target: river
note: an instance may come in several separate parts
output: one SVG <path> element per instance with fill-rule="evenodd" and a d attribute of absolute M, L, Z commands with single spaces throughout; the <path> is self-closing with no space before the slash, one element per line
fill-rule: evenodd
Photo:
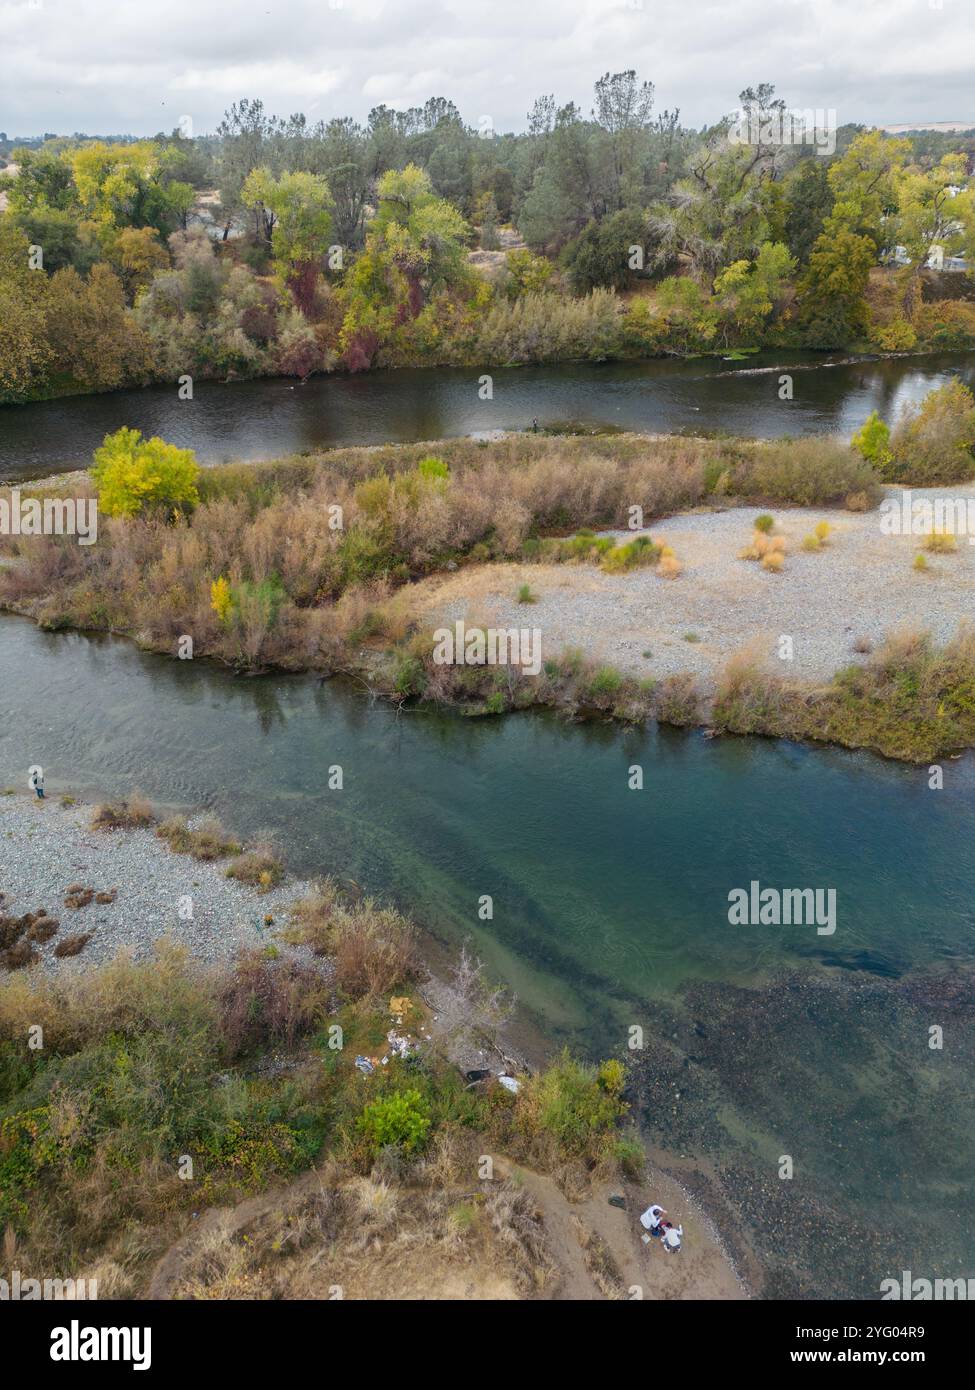
<path fill-rule="evenodd" d="M 481 399 L 478 369 L 428 369 L 314 377 L 303 386 L 279 378 L 234 383 L 196 382 L 193 401 L 179 400 L 176 386 L 77 397 L 0 409 L 0 479 L 24 479 L 87 466 L 105 435 L 126 424 L 196 452 L 201 464 L 271 458 L 340 445 L 431 440 L 497 429 L 520 430 L 533 421 L 556 426 L 571 421 L 593 426 L 655 432 L 721 432 L 762 438 L 832 431 L 848 437 L 874 408 L 892 422 L 903 407 L 954 376 L 975 384 L 975 354 L 849 360 L 819 353 L 765 353 L 737 362 L 711 358 L 493 369 L 493 398 Z M 792 376 L 792 399 L 780 399 L 782 373 Z"/>
<path fill-rule="evenodd" d="M 42 633 L 24 620 L 0 617 L 0 785 L 24 785 L 29 765 L 43 765 L 49 794 L 107 795 L 139 788 L 160 806 L 210 807 L 242 835 L 270 829 L 299 873 L 335 873 L 395 899 L 447 944 L 469 939 L 549 1036 L 596 1056 L 627 1049 L 634 1025 L 644 1030 L 644 1047 L 633 1051 L 641 1119 L 657 1145 L 684 1158 L 690 1182 L 703 1196 L 715 1172 L 739 1194 L 773 1294 L 876 1297 L 882 1277 L 968 1277 L 975 1257 L 975 1102 L 972 1088 L 975 1030 L 970 1004 L 975 937 L 971 874 L 975 824 L 975 762 L 947 762 L 943 791 L 929 790 L 927 772 L 867 755 L 750 739 L 708 740 L 698 733 L 570 723 L 542 712 L 481 721 L 435 712 L 398 712 L 344 681 L 282 676 L 240 679 L 214 666 L 149 655 L 118 639 Z M 727 894 L 755 879 L 764 886 L 836 889 L 836 929 L 730 925 Z M 326 770 L 343 767 L 344 788 L 330 792 Z M 477 917 L 481 895 L 493 898 L 493 921 Z M 632 765 L 644 767 L 643 791 L 628 787 Z M 969 981 L 962 1008 L 950 986 L 961 977 Z M 944 1048 L 929 1047 L 931 1026 L 944 1028 Z M 778 1176 L 783 1155 L 795 1165 L 791 1180 Z"/>

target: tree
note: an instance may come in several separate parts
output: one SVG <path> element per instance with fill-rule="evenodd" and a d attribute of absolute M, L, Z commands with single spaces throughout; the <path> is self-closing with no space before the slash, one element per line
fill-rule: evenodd
<path fill-rule="evenodd" d="M 845 347 L 868 332 L 869 322 L 865 294 L 877 247 L 872 239 L 844 229 L 832 234 L 825 232 L 815 241 L 806 272 L 799 283 L 800 319 L 810 345 L 821 347 Z"/>
<path fill-rule="evenodd" d="M 267 168 L 273 176 L 281 170 L 281 122 L 266 114 L 261 101 L 244 98 L 232 105 L 217 128 L 217 134 L 220 140 L 219 183 L 225 240 L 235 213 L 240 206 L 243 187 L 251 171 L 259 167 Z"/>
<path fill-rule="evenodd" d="M 43 209 L 66 212 L 77 208 L 77 190 L 70 161 L 63 155 L 43 147 L 39 149 L 19 148 L 13 151 L 12 158 L 19 168 L 16 176 L 0 175 L 0 192 L 6 192 L 10 212 L 25 213 Z"/>
<path fill-rule="evenodd" d="M 638 247 L 648 264 L 651 258 L 646 253 L 648 239 L 647 218 L 639 209 L 624 209 L 600 221 L 592 221 L 563 251 L 562 260 L 574 293 L 583 295 L 598 287 L 626 289 L 631 275 L 631 247 Z"/>
<path fill-rule="evenodd" d="M 155 229 L 147 227 L 122 229 L 114 241 L 112 248 L 111 259 L 118 269 L 130 302 L 134 300 L 139 290 L 147 286 L 157 271 L 168 268 L 170 263 L 168 254 L 159 241 Z"/>
<path fill-rule="evenodd" d="M 665 202 L 653 208 L 652 225 L 661 261 L 674 260 L 679 254 L 688 258 L 693 275 L 707 287 L 721 269 L 738 260 L 754 260 L 763 244 L 773 238 L 773 204 L 766 186 L 779 177 L 787 157 L 781 145 L 775 142 L 768 115 L 775 103 L 771 103 L 771 88 L 763 83 L 757 96 L 749 89 L 742 93 L 743 110 L 755 116 L 747 121 L 748 140 L 733 140 L 730 120 L 723 121 L 688 159 L 688 176 L 675 182 Z"/>
<path fill-rule="evenodd" d="M 334 201 L 335 236 L 338 243 L 350 249 L 357 249 L 364 243 L 363 224 L 370 184 L 367 162 L 366 136 L 361 127 L 349 118 L 330 120 L 321 135 L 322 167 L 313 170 L 326 176 Z"/>
<path fill-rule="evenodd" d="M 597 127 L 583 121 L 574 102 L 557 109 L 552 130 L 545 138 L 545 156 L 543 164 L 537 169 L 518 216 L 518 228 L 533 250 L 557 249 L 582 229 L 589 220 L 603 216 L 612 201 L 612 170 L 593 139 Z"/>
<path fill-rule="evenodd" d="M 151 140 L 122 145 L 93 140 L 79 146 L 71 153 L 71 162 L 81 207 L 105 235 L 117 228 L 151 226 L 165 233 L 173 229 L 172 211 L 158 177 L 160 170 L 160 155 L 157 147 Z"/>
<path fill-rule="evenodd" d="M 128 381 L 144 381 L 149 373 L 149 346 L 138 324 L 127 311 L 122 283 L 109 266 L 99 263 L 93 267 L 86 281 L 71 267 L 59 271 L 51 278 L 47 315 L 47 335 L 55 371 L 63 372 L 82 384 L 104 390 L 113 389 Z"/>
<path fill-rule="evenodd" d="M 958 189 L 966 179 L 966 157 L 960 154 L 946 155 L 934 169 L 926 171 L 914 166 L 898 174 L 895 180 L 897 211 L 893 218 L 894 238 L 909 260 L 912 272 L 905 296 L 905 308 L 911 316 L 920 297 L 920 276 L 935 246 L 950 252 L 962 245 L 960 212 L 964 207 L 964 199 L 958 196 Z"/>
<path fill-rule="evenodd" d="M 291 292 L 298 308 L 307 316 L 312 309 L 317 282 L 331 238 L 333 201 L 328 183 L 324 177 L 305 172 L 284 173 L 275 180 L 266 166 L 252 171 L 245 183 L 242 194 L 245 205 L 260 209 L 265 231 L 271 242 L 276 269 L 282 281 Z"/>
<path fill-rule="evenodd" d="M 165 184 L 165 198 L 174 219 L 179 228 L 185 231 L 188 225 L 189 214 L 196 201 L 196 190 L 188 183 L 176 179 Z"/>
<path fill-rule="evenodd" d="M 102 253 L 89 223 L 79 223 L 76 212 L 62 210 L 40 203 L 25 211 L 10 215 L 26 234 L 31 244 L 41 247 L 43 255 L 43 269 L 49 273 L 69 266 L 86 273 Z"/>
<path fill-rule="evenodd" d="M 91 475 L 99 490 L 99 508 L 109 515 L 133 516 L 148 510 L 160 510 L 170 514 L 194 507 L 199 499 L 196 483 L 200 471 L 193 451 L 168 444 L 157 436 L 145 441 L 140 431 L 124 427 L 105 438 L 103 444 L 95 453 Z"/>
<path fill-rule="evenodd" d="M 896 182 L 905 160 L 911 153 L 910 141 L 891 138 L 879 130 L 871 130 L 856 137 L 843 156 L 830 165 L 828 176 L 835 202 L 825 226 L 826 233 L 834 234 L 844 231 L 871 239 L 878 250 L 888 249 L 890 242 L 890 229 L 887 224 L 887 216 L 896 209 Z"/>
<path fill-rule="evenodd" d="M 780 243 L 767 242 L 762 246 L 754 262 L 736 261 L 715 279 L 714 290 L 720 313 L 744 336 L 757 333 L 782 297 L 786 285 L 795 268 L 795 263 L 785 246 Z"/>
<path fill-rule="evenodd" d="M 28 240 L 9 215 L 0 214 L 0 399 L 20 399 L 44 377 L 51 355 L 46 333 L 46 316 L 49 292 L 48 281 L 42 270 L 30 269 Z"/>
<path fill-rule="evenodd" d="M 634 69 L 612 74 L 606 73 L 595 83 L 595 105 L 593 115 L 601 127 L 607 132 L 612 164 L 614 209 L 619 210 L 638 197 L 640 190 L 640 137 L 648 130 L 654 99 L 654 87 L 651 82 L 638 82 Z"/>
<path fill-rule="evenodd" d="M 786 205 L 784 230 L 787 246 L 801 268 L 807 264 L 814 244 L 823 231 L 825 222 L 833 209 L 834 197 L 824 160 L 815 157 L 802 161 L 787 179 L 784 192 Z"/>
<path fill-rule="evenodd" d="M 428 175 L 412 163 L 400 171 L 388 170 L 377 183 L 378 211 L 367 237 L 366 248 L 344 283 L 344 299 L 347 307 L 340 340 L 346 365 L 361 370 L 396 329 L 408 325 L 415 335 L 419 318 L 431 297 L 468 291 L 475 279 L 467 264 L 466 251 L 471 229 L 456 208 L 435 195 Z"/>
<path fill-rule="evenodd" d="M 378 205 L 376 220 L 376 229 L 381 229 L 393 222 L 406 227 L 415 211 L 436 201 L 429 175 L 414 163 L 410 163 L 400 170 L 389 170 L 381 177 L 377 186 Z"/>
<path fill-rule="evenodd" d="M 674 345 L 681 348 L 697 348 L 709 345 L 713 340 L 717 331 L 718 313 L 712 299 L 696 280 L 688 276 L 675 276 L 662 280 L 657 293 L 657 303 L 664 317 L 668 334 Z"/>
<path fill-rule="evenodd" d="M 548 288 L 554 274 L 554 267 L 548 259 L 535 255 L 526 248 L 519 248 L 507 254 L 504 275 L 501 281 L 501 288 L 508 298 L 514 300 L 528 294 L 538 294 Z"/>

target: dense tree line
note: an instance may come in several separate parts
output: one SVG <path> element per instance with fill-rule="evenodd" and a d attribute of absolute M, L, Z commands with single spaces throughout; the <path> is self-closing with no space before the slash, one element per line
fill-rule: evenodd
<path fill-rule="evenodd" d="M 975 139 L 925 134 L 902 140 L 853 126 L 839 129 L 831 153 L 781 138 L 785 107 L 768 83 L 741 93 L 738 113 L 701 132 L 682 126 L 678 111 L 656 111 L 653 85 L 629 71 L 601 76 L 588 114 L 547 94 L 535 100 L 523 133 L 504 134 L 466 124 L 452 102 L 439 97 L 403 112 L 376 106 L 365 122 L 275 117 L 257 99 L 235 102 L 213 134 L 190 140 L 178 132 L 143 140 L 46 137 L 12 149 L 0 133 L 0 151 L 16 168 L 0 177 L 0 399 L 192 376 L 295 374 L 411 363 L 481 363 L 634 356 L 772 345 L 826 347 L 866 344 L 890 350 L 975 346 L 975 307 L 963 297 L 932 305 L 923 272 L 934 247 L 975 257 L 975 209 L 971 172 Z"/>

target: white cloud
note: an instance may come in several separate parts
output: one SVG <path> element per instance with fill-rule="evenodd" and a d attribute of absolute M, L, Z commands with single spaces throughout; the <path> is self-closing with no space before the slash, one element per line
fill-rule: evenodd
<path fill-rule="evenodd" d="M 964 0 L 944 0 L 940 10 L 923 0 L 759 0 L 641 0 L 341 0 L 179 0 L 40 0 L 0 0 L 1 128 L 12 134 L 65 131 L 152 133 L 176 123 L 172 113 L 191 107 L 196 130 L 214 129 L 230 100 L 259 96 L 269 110 L 285 115 L 305 107 L 324 117 L 349 114 L 361 119 L 381 100 L 400 107 L 439 94 L 455 101 L 469 122 L 488 112 L 498 130 L 521 129 L 534 97 L 546 91 L 591 110 L 593 82 L 603 71 L 632 67 L 657 84 L 658 106 L 679 107 L 686 123 L 699 126 L 734 108 L 741 87 L 771 80 L 790 105 L 836 107 L 840 120 L 975 120 L 971 75 L 975 53 L 975 8 Z"/>
<path fill-rule="evenodd" d="M 191 69 L 173 78 L 168 85 L 174 91 L 218 92 L 235 98 L 243 92 L 259 92 L 266 89 L 280 90 L 287 88 L 297 94 L 330 92 L 340 85 L 344 75 L 344 69 L 324 69 L 318 72 L 310 71 L 296 63 L 279 61 L 270 63 L 259 62 Z"/>

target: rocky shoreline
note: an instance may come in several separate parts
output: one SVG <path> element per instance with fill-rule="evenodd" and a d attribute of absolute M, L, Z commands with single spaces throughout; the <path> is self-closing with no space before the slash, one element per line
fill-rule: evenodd
<path fill-rule="evenodd" d="M 263 892 L 226 876 L 226 861 L 204 862 L 170 851 L 151 828 L 109 830 L 91 829 L 92 807 L 17 794 L 0 796 L 0 854 L 2 865 L 0 913 L 21 915 L 41 910 L 60 927 L 48 940 L 35 946 L 45 968 L 89 969 L 109 961 L 121 948 L 131 951 L 137 960 L 149 958 L 157 941 L 166 936 L 209 965 L 230 958 L 241 948 L 265 946 L 272 941 L 276 922 L 290 903 L 304 894 L 309 885 L 291 880 Z M 78 934 L 91 936 L 78 955 L 60 959 L 54 954 L 60 940 Z M 66 898 L 83 899 L 91 889 L 92 899 L 74 907 Z"/>

